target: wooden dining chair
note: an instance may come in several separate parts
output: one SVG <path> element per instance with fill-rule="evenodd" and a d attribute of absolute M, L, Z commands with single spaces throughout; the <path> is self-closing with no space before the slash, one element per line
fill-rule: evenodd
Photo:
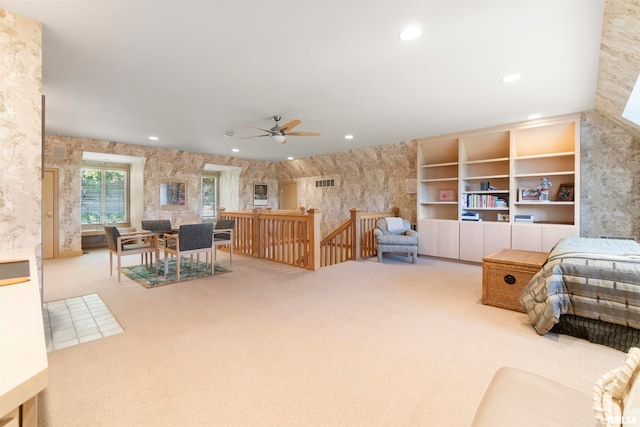
<path fill-rule="evenodd" d="M 141 263 L 143 265 L 146 253 L 151 255 L 151 265 L 153 265 L 153 255 L 155 254 L 156 264 L 156 275 L 158 270 L 158 237 L 155 233 L 141 232 L 121 234 L 116 226 L 104 226 L 105 233 L 110 254 L 110 274 L 112 277 L 113 259 L 114 254 L 117 258 L 118 281 L 121 282 L 121 257 L 126 255 L 141 254 Z"/>
<path fill-rule="evenodd" d="M 214 256 L 214 262 L 217 258 L 217 250 L 218 246 L 228 246 L 230 255 L 230 265 L 232 264 L 233 242 L 233 233 L 234 229 L 235 221 L 234 219 L 221 219 L 216 222 L 213 232 Z"/>
<path fill-rule="evenodd" d="M 177 233 L 165 234 L 164 258 L 165 276 L 168 272 L 168 255 L 175 255 L 176 259 L 176 280 L 180 282 L 180 269 L 181 259 L 183 256 L 204 253 L 206 254 L 206 263 L 208 266 L 209 258 L 211 254 L 211 261 L 212 275 L 214 274 L 213 249 L 213 223 L 205 223 L 203 224 L 189 224 L 180 226 Z M 199 267 L 199 258 L 197 261 Z"/>

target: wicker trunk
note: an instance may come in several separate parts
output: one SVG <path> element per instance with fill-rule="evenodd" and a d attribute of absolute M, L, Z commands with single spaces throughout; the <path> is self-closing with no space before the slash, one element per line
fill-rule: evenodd
<path fill-rule="evenodd" d="M 543 267 L 549 253 L 507 249 L 503 249 L 483 258 L 483 287 L 482 300 L 483 304 L 524 312 L 524 308 L 520 305 L 519 298 L 521 292 L 531 279 Z"/>

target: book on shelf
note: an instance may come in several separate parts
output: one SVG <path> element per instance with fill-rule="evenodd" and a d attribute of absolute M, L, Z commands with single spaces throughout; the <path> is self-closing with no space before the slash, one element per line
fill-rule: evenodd
<path fill-rule="evenodd" d="M 463 202 L 463 207 L 468 208 L 487 208 L 506 207 L 507 205 L 505 199 L 499 197 L 494 195 L 486 194 L 481 194 L 471 193 L 465 195 Z"/>
<path fill-rule="evenodd" d="M 475 212 L 462 212 L 461 218 L 462 220 L 473 221 L 480 221 L 480 218 L 479 213 Z"/>
<path fill-rule="evenodd" d="M 535 218 L 534 215 L 518 214 L 514 216 L 514 222 L 520 222 L 533 223 L 535 222 Z"/>

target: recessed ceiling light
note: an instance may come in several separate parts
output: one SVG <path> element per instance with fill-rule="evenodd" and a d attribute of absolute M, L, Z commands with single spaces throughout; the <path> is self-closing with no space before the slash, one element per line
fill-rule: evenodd
<path fill-rule="evenodd" d="M 149 136 L 148 139 L 154 141 L 158 141 L 159 139 L 159 137 L 155 136 Z"/>
<path fill-rule="evenodd" d="M 532 114 L 528 116 L 528 119 L 533 120 L 535 119 L 539 119 L 541 116 L 541 114 Z"/>
<path fill-rule="evenodd" d="M 513 73 L 515 74 L 511 74 L 504 76 L 501 80 L 501 81 L 506 83 L 518 81 L 521 77 L 521 75 L 517 73 Z"/>
<path fill-rule="evenodd" d="M 400 31 L 398 35 L 399 38 L 404 41 L 409 41 L 417 39 L 422 33 L 422 29 L 418 24 L 413 24 Z"/>
<path fill-rule="evenodd" d="M 354 136 L 350 134 L 346 134 L 344 138 L 348 140 L 350 140 L 354 138 Z"/>
<path fill-rule="evenodd" d="M 226 131 L 224 135 L 226 137 L 230 137 L 234 135 L 234 132 L 232 131 Z"/>
<path fill-rule="evenodd" d="M 241 151 L 237 148 L 234 148 L 233 147 L 232 152 L 238 152 Z"/>
<path fill-rule="evenodd" d="M 295 158 L 291 156 L 290 156 L 286 158 L 289 160 L 293 160 Z"/>

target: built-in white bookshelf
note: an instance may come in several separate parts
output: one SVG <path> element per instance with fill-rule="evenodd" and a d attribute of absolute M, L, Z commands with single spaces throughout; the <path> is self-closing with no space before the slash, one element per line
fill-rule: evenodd
<path fill-rule="evenodd" d="M 420 232 L 420 254 L 482 262 L 482 257 L 498 249 L 507 248 L 541 251 L 549 250 L 561 236 L 579 235 L 579 148 L 580 144 L 579 115 L 575 114 L 417 140 L 418 160 L 418 228 Z M 552 183 L 548 200 L 533 199 L 544 177 Z M 520 222 L 521 217 L 533 218 L 533 222 Z"/>

